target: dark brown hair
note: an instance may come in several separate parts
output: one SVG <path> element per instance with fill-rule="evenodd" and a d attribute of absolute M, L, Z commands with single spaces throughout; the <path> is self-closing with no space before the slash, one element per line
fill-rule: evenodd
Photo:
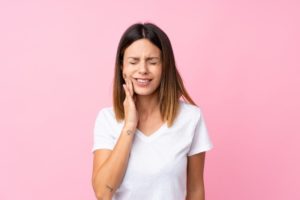
<path fill-rule="evenodd" d="M 136 23 L 127 28 L 127 29 L 123 34 L 119 42 L 116 56 L 115 65 L 114 77 L 113 84 L 113 106 L 115 114 L 116 120 L 119 121 L 124 120 L 124 111 L 123 102 L 126 96 L 125 92 L 122 86 L 125 82 L 122 75 L 122 69 L 123 59 L 124 53 L 127 47 L 131 45 L 135 41 L 141 39 L 147 39 L 155 45 L 161 50 L 162 66 L 162 72 L 160 85 L 158 89 L 160 109 L 163 120 L 167 122 L 168 127 L 172 126 L 173 123 L 178 113 L 179 105 L 179 101 L 180 97 L 182 97 L 191 104 L 196 105 L 187 92 L 185 88 L 181 77 L 176 67 L 176 65 L 172 47 L 169 39 L 165 32 L 156 25 L 152 23 Z"/>

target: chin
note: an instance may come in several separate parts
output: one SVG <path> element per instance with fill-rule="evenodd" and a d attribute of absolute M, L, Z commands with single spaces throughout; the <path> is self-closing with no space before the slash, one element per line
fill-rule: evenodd
<path fill-rule="evenodd" d="M 140 90 L 136 90 L 134 91 L 136 95 L 144 96 L 153 95 L 155 92 L 155 90 L 143 90 L 145 91 Z"/>
<path fill-rule="evenodd" d="M 146 92 L 135 92 L 136 95 L 143 96 L 147 96 L 153 94 L 153 92 L 148 92 L 144 91 Z"/>

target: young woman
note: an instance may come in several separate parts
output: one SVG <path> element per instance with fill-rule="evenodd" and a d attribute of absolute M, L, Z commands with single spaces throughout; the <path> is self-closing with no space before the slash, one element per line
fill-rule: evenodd
<path fill-rule="evenodd" d="M 171 44 L 166 34 L 156 25 L 152 23 L 137 23 L 132 25 L 124 32 L 119 43 L 116 57 L 113 93 L 113 106 L 102 108 L 97 115 L 94 128 L 94 142 L 92 152 L 94 153 L 92 183 L 95 194 L 98 200 L 190 200 L 205 200 L 203 173 L 204 169 L 205 151 L 212 149 L 213 145 L 209 136 L 207 130 L 201 110 L 192 100 L 185 89 L 180 75 L 177 70 Z M 185 100 L 180 99 L 182 96 Z"/>

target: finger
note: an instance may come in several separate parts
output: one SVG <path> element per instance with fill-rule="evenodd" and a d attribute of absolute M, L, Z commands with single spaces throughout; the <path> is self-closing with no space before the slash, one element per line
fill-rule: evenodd
<path fill-rule="evenodd" d="M 124 92 L 125 90 L 126 97 L 130 95 L 128 89 L 127 90 L 127 85 L 125 84 L 123 84 Z"/>
<path fill-rule="evenodd" d="M 127 89 L 130 95 L 131 97 L 132 95 L 131 88 L 130 87 L 130 83 L 131 85 L 129 78 L 126 78 L 126 83 Z"/>
<path fill-rule="evenodd" d="M 127 79 L 129 80 L 129 88 L 132 98 L 134 93 L 133 87 L 133 83 L 131 79 Z"/>

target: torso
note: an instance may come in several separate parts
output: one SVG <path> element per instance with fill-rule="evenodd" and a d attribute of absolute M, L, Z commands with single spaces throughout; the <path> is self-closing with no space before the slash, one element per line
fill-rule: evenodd
<path fill-rule="evenodd" d="M 212 148 L 212 145 L 207 134 L 205 125 L 201 115 L 199 109 L 194 106 L 181 102 L 179 114 L 177 119 L 171 127 L 164 126 L 159 128 L 163 123 L 159 115 L 144 118 L 140 114 L 140 122 L 138 126 L 144 133 L 137 131 L 132 143 L 131 149 L 126 171 L 122 183 L 118 188 L 111 200 L 131 199 L 129 200 L 146 200 L 185 199 L 187 190 L 186 186 L 187 180 L 187 157 L 196 153 L 206 151 Z M 100 117 L 95 126 L 95 139 L 94 149 L 107 148 L 112 150 L 116 144 L 124 126 L 124 120 L 118 123 L 115 119 L 113 107 L 108 109 L 104 109 Z M 146 136 L 146 134 L 151 134 L 151 136 Z"/>
<path fill-rule="evenodd" d="M 156 115 L 150 117 L 149 116 L 147 120 L 140 120 L 137 127 L 144 135 L 149 136 L 153 133 L 157 131 L 164 123 L 164 122 L 161 118 L 160 114 L 156 114 Z"/>

